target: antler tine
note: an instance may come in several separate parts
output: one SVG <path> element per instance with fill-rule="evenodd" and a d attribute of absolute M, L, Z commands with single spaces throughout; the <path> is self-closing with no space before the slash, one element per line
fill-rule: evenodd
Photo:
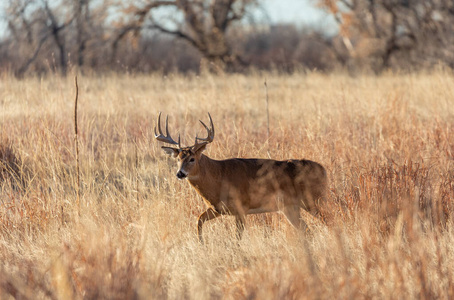
<path fill-rule="evenodd" d="M 210 128 L 208 128 L 208 127 L 203 121 L 199 120 L 202 125 L 204 126 L 207 131 L 207 138 L 198 138 L 196 135 L 196 141 L 198 140 L 203 141 L 209 143 L 211 143 L 214 139 L 215 132 L 213 122 L 210 114 L 208 113 L 210 121 Z"/>
<path fill-rule="evenodd" d="M 160 111 L 158 117 L 157 122 L 159 130 L 160 134 L 161 133 L 160 122 L 161 113 Z M 154 128 L 155 138 L 159 137 L 158 136 L 158 134 L 156 130 L 156 125 Z"/>
<path fill-rule="evenodd" d="M 170 136 L 168 129 L 168 114 L 166 117 L 166 123 L 165 121 L 166 129 L 165 127 L 166 132 L 166 136 Z"/>
<path fill-rule="evenodd" d="M 154 129 L 155 134 L 155 138 L 159 141 L 164 142 L 169 144 L 178 145 L 179 149 L 180 147 L 180 138 L 179 136 L 178 143 L 175 141 L 174 141 L 170 134 L 168 130 L 168 116 L 166 116 L 166 135 L 164 136 L 162 132 L 161 123 L 161 111 L 158 116 L 157 125 L 158 123 L 158 132 L 156 132 L 156 125 Z"/>

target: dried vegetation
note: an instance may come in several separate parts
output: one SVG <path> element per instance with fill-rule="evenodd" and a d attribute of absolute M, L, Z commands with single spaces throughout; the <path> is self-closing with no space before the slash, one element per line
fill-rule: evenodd
<path fill-rule="evenodd" d="M 45 299 L 113 299 L 188 298 L 192 299 L 377 298 L 429 298 L 446 299 L 454 297 L 454 234 L 452 229 L 454 194 L 454 108 L 452 101 L 454 76 L 448 71 L 440 70 L 430 74 L 365 76 L 354 78 L 341 75 L 299 74 L 236 75 L 191 77 L 148 75 L 117 75 L 79 78 L 80 216 L 76 202 L 77 184 L 73 114 L 74 88 L 72 78 L 49 77 L 18 80 L 5 75 L 0 84 L 0 192 L 0 298 Z M 305 237 L 296 231 L 278 214 L 248 216 L 246 236 L 237 244 L 233 219 L 225 216 L 205 225 L 206 246 L 200 246 L 197 240 L 195 222 L 205 205 L 187 183 L 176 180 L 174 162 L 163 155 L 153 137 L 153 125 L 158 111 L 169 113 L 173 129 L 189 140 L 200 128 L 197 123 L 209 110 L 215 122 L 217 137 L 207 150 L 209 156 L 217 159 L 232 157 L 308 158 L 323 163 L 330 177 L 327 214 L 329 226 L 315 225 Z M 267 141 L 264 81 L 266 76 L 268 86 L 271 132 Z"/>

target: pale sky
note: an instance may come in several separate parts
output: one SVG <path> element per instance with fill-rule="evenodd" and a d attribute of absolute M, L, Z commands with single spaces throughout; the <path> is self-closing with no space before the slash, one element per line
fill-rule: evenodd
<path fill-rule="evenodd" d="M 316 6 L 318 0 L 262 0 L 264 7 L 273 23 L 293 23 L 299 26 L 307 26 L 322 29 L 329 33 L 335 33 L 337 26 L 332 16 L 329 15 L 321 9 Z"/>
<path fill-rule="evenodd" d="M 263 4 L 273 23 L 278 23 L 283 21 L 293 23 L 312 23 L 317 21 L 323 16 L 323 12 L 315 6 L 315 0 L 262 0 Z"/>

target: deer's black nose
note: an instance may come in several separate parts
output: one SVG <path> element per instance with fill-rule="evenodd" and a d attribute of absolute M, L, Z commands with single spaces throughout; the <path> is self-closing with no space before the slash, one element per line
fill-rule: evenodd
<path fill-rule="evenodd" d="M 187 177 L 187 174 L 183 173 L 185 172 L 180 171 L 176 174 L 179 179 L 183 179 Z"/>

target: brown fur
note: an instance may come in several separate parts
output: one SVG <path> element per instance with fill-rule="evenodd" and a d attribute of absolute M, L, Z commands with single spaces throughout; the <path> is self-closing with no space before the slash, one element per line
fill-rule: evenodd
<path fill-rule="evenodd" d="M 166 116 L 166 135 L 162 132 L 160 121 L 161 113 L 159 113 L 155 130 L 155 138 L 160 141 L 177 146 L 177 148 L 171 147 L 162 147 L 166 153 L 177 158 L 178 162 L 177 178 L 187 178 L 189 182 L 202 197 L 209 208 L 198 217 L 198 232 L 199 240 L 203 242 L 202 231 L 203 223 L 224 214 L 234 215 L 236 219 L 238 237 L 240 238 L 244 229 L 246 215 L 250 214 L 282 211 L 294 227 L 305 228 L 306 224 L 301 219 L 300 212 L 301 208 L 313 215 L 320 214 L 320 202 L 323 198 L 327 183 L 327 176 L 324 167 L 315 162 L 307 160 L 295 160 L 279 161 L 267 159 L 249 159 L 235 158 L 224 160 L 214 160 L 202 154 L 208 144 L 213 141 L 215 133 L 213 122 L 209 113 L 210 127 L 200 121 L 207 131 L 207 138 L 196 138 L 194 146 L 181 148 L 179 137 L 177 143 L 170 135 L 168 129 L 168 120 Z"/>
<path fill-rule="evenodd" d="M 189 182 L 204 200 L 209 208 L 198 218 L 198 233 L 200 241 L 203 242 L 202 233 L 203 223 L 224 214 L 235 216 L 238 230 L 238 236 L 241 237 L 245 224 L 245 215 L 250 214 L 281 211 L 294 226 L 300 228 L 305 228 L 306 224 L 300 219 L 300 209 L 302 208 L 313 215 L 318 215 L 320 202 L 323 198 L 327 183 L 326 171 L 320 164 L 307 160 L 294 160 L 280 161 L 265 159 L 249 159 L 235 158 L 224 160 L 214 160 L 202 154 L 206 145 L 195 150 L 191 147 L 180 149 L 163 147 L 167 153 L 172 153 L 177 158 L 179 170 L 185 173 Z"/>

